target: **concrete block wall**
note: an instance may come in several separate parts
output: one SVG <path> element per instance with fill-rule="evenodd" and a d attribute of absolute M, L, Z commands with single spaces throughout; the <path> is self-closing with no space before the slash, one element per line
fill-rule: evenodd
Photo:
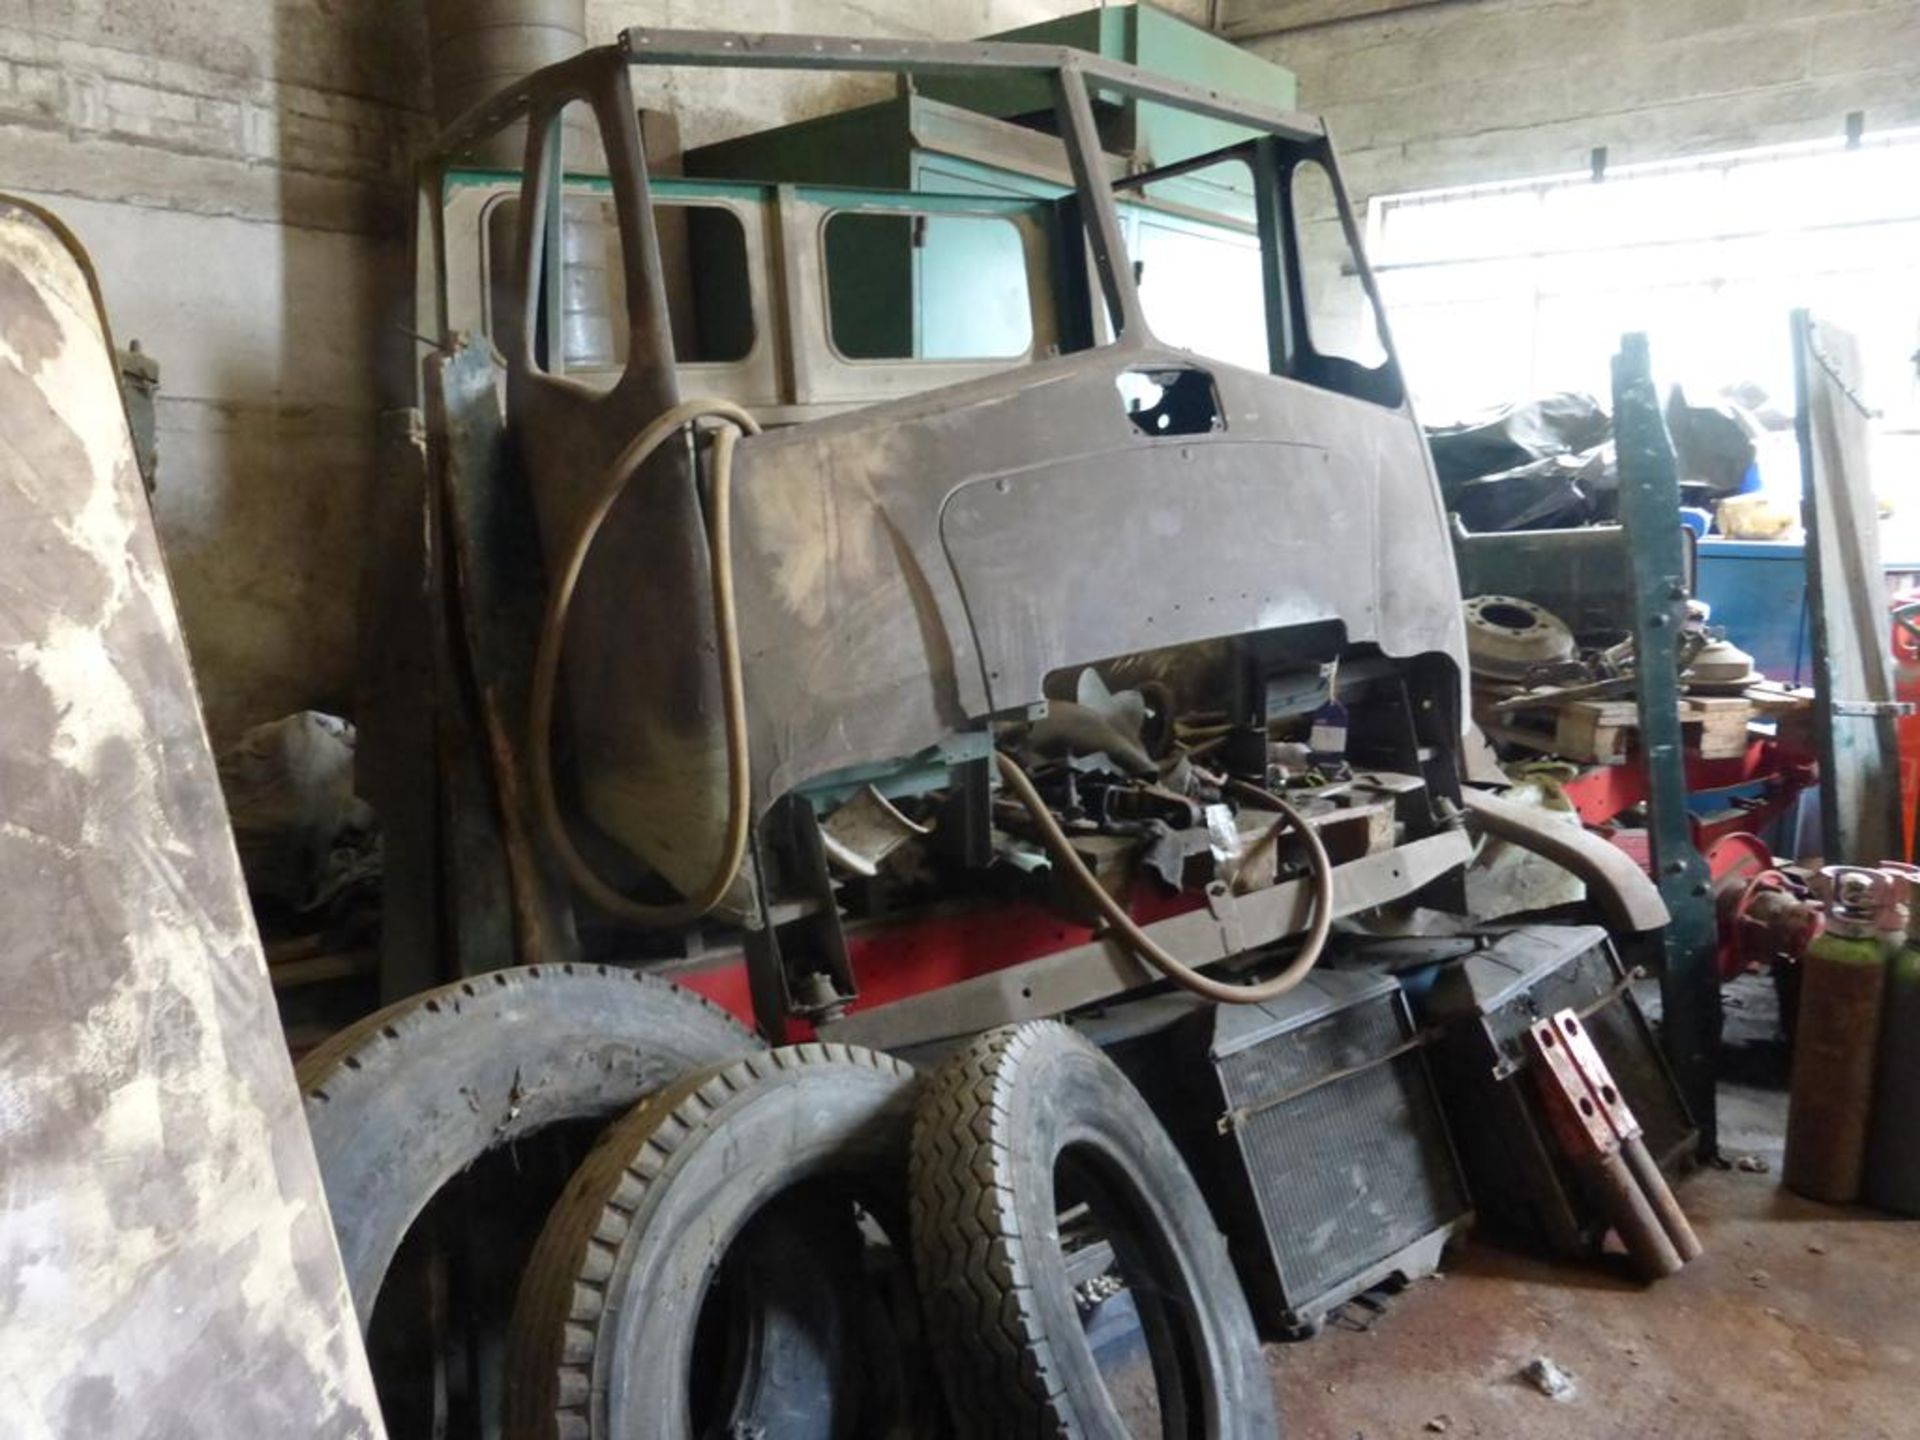
<path fill-rule="evenodd" d="M 307 705 L 351 714 L 356 656 L 355 605 L 369 486 L 377 483 L 378 412 L 410 397 L 409 161 L 431 132 L 424 6 L 419 0 L 0 0 L 0 188 L 54 208 L 92 251 L 118 341 L 137 337 L 165 366 L 158 415 L 162 473 L 155 506 L 196 669 L 217 744 L 255 722 Z M 967 0 L 934 6 L 913 0 L 589 0 L 591 38 L 604 41 L 629 24 L 959 39 L 1084 8 L 1090 0 Z M 781 123 L 872 92 L 888 83 L 701 72 L 672 78 L 651 100 L 677 109 L 690 144 Z M 1206 0 L 1181 0 L 1192 15 Z"/>
<path fill-rule="evenodd" d="M 163 479 L 154 501 L 204 697 L 218 738 L 285 709 L 310 703 L 344 708 L 350 698 L 356 525 L 372 472 L 374 416 L 407 358 L 395 321 L 404 316 L 406 157 L 423 135 L 424 24 L 413 5 L 356 0 L 0 0 L 0 190 L 23 194 L 58 212 L 93 253 L 119 343 L 138 337 L 165 367 L 157 418 Z"/>
<path fill-rule="evenodd" d="M 1324 114 L 1343 158 L 1343 173 L 1357 202 L 1384 193 L 1583 170 L 1593 147 L 1606 146 L 1613 165 L 1842 134 L 1847 112 L 1863 110 L 1870 129 L 1920 124 L 1920 4 L 1912 0 L 1453 0 L 1249 41 L 1249 48 L 1296 71 L 1303 108 Z M 1224 20 L 1257 22 L 1264 0 L 1225 0 Z"/>

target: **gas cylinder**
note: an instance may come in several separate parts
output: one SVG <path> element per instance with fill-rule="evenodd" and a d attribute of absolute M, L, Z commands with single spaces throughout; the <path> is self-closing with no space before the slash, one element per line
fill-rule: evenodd
<path fill-rule="evenodd" d="M 1886 958 L 1880 929 L 1895 892 L 1892 878 L 1872 869 L 1844 866 L 1823 869 L 1820 877 L 1828 904 L 1825 930 L 1807 949 L 1801 961 L 1802 979 L 1794 1048 L 1783 1176 L 1784 1186 L 1808 1198 L 1841 1205 L 1860 1197 L 1886 979 Z"/>
<path fill-rule="evenodd" d="M 1906 1216 L 1920 1216 L 1920 893 L 1911 897 L 1905 942 L 1887 962 L 1886 979 L 1875 1092 L 1861 1196 L 1871 1205 Z M 1902 865 L 1911 887 L 1920 869 Z"/>

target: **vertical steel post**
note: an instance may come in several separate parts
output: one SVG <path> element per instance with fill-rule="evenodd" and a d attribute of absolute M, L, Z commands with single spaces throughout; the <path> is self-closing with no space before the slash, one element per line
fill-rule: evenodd
<path fill-rule="evenodd" d="M 1260 137 L 1254 144 L 1252 160 L 1258 222 L 1262 244 L 1263 303 L 1266 309 L 1269 371 L 1276 376 L 1291 373 L 1295 351 L 1296 296 L 1291 293 L 1290 272 L 1285 260 L 1295 244 L 1290 222 L 1292 210 L 1285 193 L 1292 171 L 1284 169 L 1281 143 L 1271 135 Z"/>
<path fill-rule="evenodd" d="M 1134 344 L 1140 341 L 1141 307 L 1134 272 L 1130 266 L 1113 190 L 1103 166 L 1103 152 L 1085 76 L 1078 64 L 1068 60 L 1053 77 L 1055 108 L 1082 208 L 1081 213 L 1090 250 L 1115 335 Z"/>
<path fill-rule="evenodd" d="M 1675 458 L 1652 377 L 1646 336 L 1625 335 L 1612 367 L 1621 516 L 1632 574 L 1641 762 L 1648 780 L 1650 849 L 1657 885 L 1672 917 L 1664 933 L 1664 964 L 1661 976 L 1663 1046 L 1699 1129 L 1702 1155 L 1717 1151 L 1715 1075 L 1721 1021 L 1716 963 L 1716 924 L 1708 867 L 1691 840 L 1688 815 L 1676 648 L 1688 597 L 1686 554 L 1679 519 L 1680 494 Z"/>

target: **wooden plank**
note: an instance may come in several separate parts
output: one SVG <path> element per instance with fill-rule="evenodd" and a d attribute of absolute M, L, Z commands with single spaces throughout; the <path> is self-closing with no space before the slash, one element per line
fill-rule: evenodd
<path fill-rule="evenodd" d="M 270 971 L 273 988 L 278 993 L 284 993 L 320 984 L 361 977 L 375 973 L 379 967 L 379 958 L 372 950 L 353 949 L 344 951 L 316 954 L 273 964 Z"/>
<path fill-rule="evenodd" d="M 434 655 L 435 520 L 427 473 L 424 432 L 419 411 L 405 410 L 384 415 L 377 482 L 369 487 L 358 597 L 358 668 L 353 717 L 358 728 L 355 768 L 357 786 L 380 820 L 383 855 L 380 947 L 381 999 L 390 1003 L 444 981 L 437 740 L 434 720 L 437 676 Z"/>
<path fill-rule="evenodd" d="M 1485 709 L 1481 723 L 1491 738 L 1581 763 L 1623 764 L 1638 743 L 1640 723 L 1635 701 L 1574 701 L 1507 712 L 1504 716 Z M 1742 697 L 1684 697 L 1679 703 L 1679 719 L 1686 750 L 1707 759 L 1736 758 L 1745 753 L 1754 706 Z"/>
<path fill-rule="evenodd" d="M 1868 864 L 1905 855 L 1899 795 L 1896 721 L 1892 714 L 1836 715 L 1835 703 L 1883 705 L 1896 700 L 1890 652 L 1890 625 L 1878 544 L 1878 512 L 1869 472 L 1867 415 L 1858 389 L 1861 366 L 1855 337 L 1800 310 L 1793 315 L 1793 335 L 1809 598 L 1815 673 L 1815 729 L 1822 780 L 1820 788 L 1824 854 L 1833 862 Z"/>
<path fill-rule="evenodd" d="M 1744 756 L 1748 744 L 1750 723 L 1754 714 L 1753 706 L 1741 697 L 1689 697 L 1681 703 L 1682 728 L 1688 730 L 1689 749 L 1696 749 L 1703 759 L 1729 759 Z M 1697 739 L 1690 728 L 1698 725 Z"/>
<path fill-rule="evenodd" d="M 1602 763 L 1617 763 L 1625 759 L 1629 739 L 1638 724 L 1637 707 L 1633 702 L 1573 702 L 1556 710 L 1553 752 L 1569 759 Z"/>

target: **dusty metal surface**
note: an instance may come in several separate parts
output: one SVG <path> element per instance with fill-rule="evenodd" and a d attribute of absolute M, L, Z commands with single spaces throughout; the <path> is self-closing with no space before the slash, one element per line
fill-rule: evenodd
<path fill-rule="evenodd" d="M 518 743 L 528 709 L 530 676 L 546 586 L 532 514 L 523 490 L 507 482 L 510 465 L 500 393 L 501 374 L 485 344 L 469 343 L 429 356 L 424 368 L 429 450 L 454 598 L 447 658 L 471 702 L 473 745 L 486 776 L 485 804 L 464 803 L 466 796 L 449 795 L 443 824 L 450 838 L 451 866 L 505 871 L 471 895 L 480 904 L 458 906 L 451 923 L 458 974 L 469 974 L 511 963 L 556 964 L 575 957 L 578 944 L 557 863 L 536 842 L 530 779 L 524 773 L 524 748 Z M 465 898 L 472 878 L 456 873 L 447 878 Z"/>
<path fill-rule="evenodd" d="M 0 715 L 0 889 L 15 920 L 0 950 L 0 1230 L 0 1433 L 13 1437 L 376 1437 L 383 1433 L 234 850 L 89 268 L 59 223 L 23 203 L 0 197 Z"/>
<path fill-rule="evenodd" d="M 1393 656 L 1454 650 L 1461 632 L 1437 496 L 1428 489 L 1416 434 L 1386 427 L 1359 403 L 1221 365 L 1210 366 L 1227 420 L 1221 433 L 1159 441 L 1139 435 L 1117 402 L 1116 378 L 1133 366 L 1192 366 L 1178 351 L 1086 352 L 929 397 L 762 437 L 741 445 L 735 472 L 742 639 L 757 691 L 771 699 L 753 713 L 756 792 L 764 804 L 799 782 L 843 766 L 922 751 L 972 720 L 1039 702 L 1046 673 L 1076 661 L 1324 620 L 1343 620 L 1352 642 L 1374 640 Z"/>
<path fill-rule="evenodd" d="M 1610 926 L 1624 935 L 1640 935 L 1660 930 L 1669 921 L 1669 912 L 1656 887 L 1636 863 L 1616 846 L 1583 828 L 1564 825 L 1540 811 L 1483 791 L 1467 790 L 1462 800 L 1482 830 L 1549 859 L 1585 881 L 1591 897 Z"/>

